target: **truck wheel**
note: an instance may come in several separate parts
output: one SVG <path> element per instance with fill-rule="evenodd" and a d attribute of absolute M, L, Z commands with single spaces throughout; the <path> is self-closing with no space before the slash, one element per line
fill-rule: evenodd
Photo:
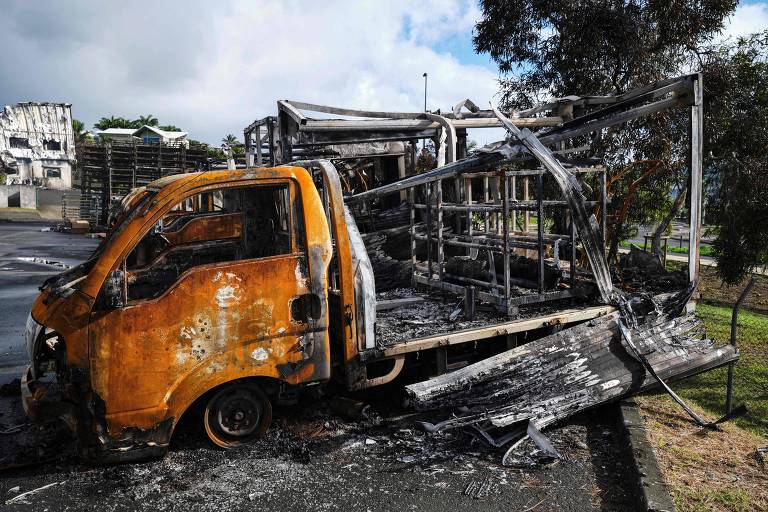
<path fill-rule="evenodd" d="M 247 383 L 232 383 L 225 386 L 211 396 L 206 405 L 203 421 L 207 435 L 214 444 L 226 449 L 232 448 L 252 441 L 260 437 L 267 431 L 272 419 L 272 410 L 270 401 L 264 393 L 255 384 Z"/>

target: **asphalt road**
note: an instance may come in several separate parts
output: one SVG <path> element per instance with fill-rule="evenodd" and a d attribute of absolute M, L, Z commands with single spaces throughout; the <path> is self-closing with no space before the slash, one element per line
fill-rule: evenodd
<path fill-rule="evenodd" d="M 238 450 L 224 451 L 212 447 L 204 437 L 197 412 L 185 416 L 174 437 L 170 453 L 162 460 L 105 467 L 86 464 L 76 457 L 73 440 L 65 436 L 51 446 L 50 435 L 43 443 L 40 426 L 28 425 L 17 436 L 0 434 L 0 468 L 21 453 L 44 454 L 44 462 L 0 472 L 0 509 L 7 510 L 246 510 L 320 511 L 324 510 L 525 511 L 631 510 L 636 502 L 625 446 L 616 432 L 616 407 L 598 409 L 545 432 L 562 455 L 562 460 L 545 463 L 536 459 L 534 445 L 525 445 L 512 457 L 513 467 L 501 466 L 502 451 L 485 445 L 463 431 L 429 436 L 419 430 L 400 404 L 401 384 L 397 381 L 384 390 L 357 396 L 371 405 L 371 415 L 365 419 L 347 420 L 332 413 L 324 399 L 305 399 L 295 406 L 275 408 L 275 422 L 264 440 Z M 86 258 L 98 241 L 77 235 L 41 231 L 45 224 L 0 223 L 0 384 L 18 376 L 26 360 L 21 338 L 29 308 L 43 279 L 62 270 L 57 264 L 74 264 Z M 18 396 L 1 396 L 0 401 L 0 431 L 26 423 Z M 44 486 L 49 486 L 31 495 L 11 502 L 16 496 Z"/>
<path fill-rule="evenodd" d="M 27 362 L 28 357 L 25 350 L 23 337 L 26 320 L 32 304 L 38 293 L 38 286 L 46 279 L 61 272 L 68 266 L 76 265 L 86 259 L 98 245 L 99 240 L 77 235 L 47 231 L 55 224 L 43 222 L 20 222 L 0 221 L 0 384 L 4 384 L 11 379 L 19 376 L 19 371 Z"/>

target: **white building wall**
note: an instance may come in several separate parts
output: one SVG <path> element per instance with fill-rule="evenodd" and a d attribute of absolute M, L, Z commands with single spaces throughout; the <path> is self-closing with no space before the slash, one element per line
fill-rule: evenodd
<path fill-rule="evenodd" d="M 71 105 L 60 103 L 21 103 L 13 107 L 7 106 L 0 112 L 0 166 L 8 175 L 8 184 L 32 183 L 50 188 L 70 188 L 72 183 L 72 170 L 75 160 L 74 134 L 72 128 Z"/>

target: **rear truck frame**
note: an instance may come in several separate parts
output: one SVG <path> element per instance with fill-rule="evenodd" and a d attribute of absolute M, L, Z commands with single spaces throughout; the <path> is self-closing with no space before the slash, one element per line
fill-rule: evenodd
<path fill-rule="evenodd" d="M 131 191 L 113 213 L 110 232 L 88 261 L 44 283 L 30 313 L 25 334 L 30 365 L 22 380 L 23 404 L 33 419 L 63 418 L 76 434 L 82 455 L 97 461 L 127 461 L 164 454 L 180 418 L 197 403 L 204 407 L 203 426 L 212 442 L 226 449 L 262 436 L 271 422 L 271 402 L 288 398 L 298 389 L 338 380 L 351 391 L 387 384 L 400 374 L 410 356 L 433 351 L 438 374 L 447 371 L 447 349 L 460 345 L 484 343 L 495 353 L 518 345 L 516 334 L 531 334 L 529 339 L 559 331 L 566 326 L 615 314 L 614 291 L 607 268 L 600 229 L 589 213 L 598 203 L 585 201 L 575 176 L 545 146 L 680 104 L 700 105 L 699 75 L 684 78 L 662 82 L 616 100 L 584 99 L 605 106 L 603 115 L 550 129 L 543 137 L 516 131 L 507 117 L 497 112 L 497 118 L 520 142 L 501 143 L 427 173 L 346 198 L 337 169 L 329 160 L 294 161 L 280 166 L 171 175 Z M 463 296 L 466 311 L 481 301 L 503 307 L 489 323 L 385 343 L 376 338 L 377 311 L 393 307 L 385 302 L 377 304 L 374 273 L 363 241 L 346 203 L 360 203 L 382 195 L 434 184 L 439 194 L 425 209 L 440 215 L 439 180 L 461 176 L 507 178 L 505 163 L 538 160 L 536 172 L 554 175 L 574 221 L 569 241 L 582 245 L 590 264 L 578 273 L 574 263 L 569 290 L 581 283 L 594 301 L 515 319 L 509 289 L 513 279 L 507 274 L 485 292 L 471 295 L 472 288 L 444 280 L 444 261 L 436 258 L 434 270 L 413 259 L 414 284 L 422 289 Z M 691 281 L 696 281 L 700 208 L 692 208 L 692 259 Z M 509 256 L 511 230 L 505 221 L 501 241 L 492 236 L 494 248 Z M 700 161 L 692 157 L 694 178 L 691 196 L 694 204 L 700 201 Z M 416 120 L 418 130 L 447 125 L 443 119 Z M 506 217 L 511 200 L 495 206 Z M 539 233 L 539 260 L 544 257 Z"/>

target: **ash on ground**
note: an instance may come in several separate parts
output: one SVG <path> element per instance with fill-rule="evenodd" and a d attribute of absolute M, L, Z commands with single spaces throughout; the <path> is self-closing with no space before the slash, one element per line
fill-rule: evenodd
<path fill-rule="evenodd" d="M 582 415 L 569 424 L 545 432 L 564 459 L 549 464 L 538 463 L 533 445 L 522 445 L 514 457 L 514 468 L 500 464 L 505 448 L 492 448 L 464 430 L 426 434 L 416 425 L 416 419 L 436 420 L 444 411 L 435 416 L 418 415 L 394 405 L 391 396 L 398 394 L 390 388 L 387 399 L 377 395 L 368 397 L 364 415 L 352 420 L 334 414 L 327 399 L 302 400 L 297 406 L 275 407 L 275 422 L 264 439 L 228 452 L 213 447 L 204 437 L 197 414 L 187 415 L 177 430 L 169 454 L 161 460 L 113 466 L 92 466 L 75 459 L 69 447 L 63 447 L 59 457 L 36 465 L 5 471 L 0 484 L 0 497 L 4 503 L 18 494 L 53 483 L 58 484 L 7 506 L 8 510 L 79 510 L 97 507 L 101 510 L 311 510 L 444 510 L 448 502 L 453 510 L 524 510 L 539 504 L 540 510 L 626 510 L 634 499 L 627 475 L 629 465 L 615 428 L 617 419 L 611 411 Z M 16 413 L 0 417 L 4 425 L 15 417 Z"/>

